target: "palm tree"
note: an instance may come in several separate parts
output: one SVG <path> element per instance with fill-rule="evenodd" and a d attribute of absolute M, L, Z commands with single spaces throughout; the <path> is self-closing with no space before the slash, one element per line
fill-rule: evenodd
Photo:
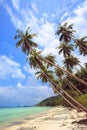
<path fill-rule="evenodd" d="M 42 69 L 42 71 L 44 74 L 45 76 L 51 84 L 52 85 L 53 85 L 55 90 L 56 90 L 59 95 L 61 95 L 62 98 L 66 100 L 69 104 L 70 105 L 74 106 L 73 105 L 70 101 L 70 104 L 69 101 L 70 99 L 73 103 L 74 101 L 74 105 L 75 103 L 78 107 L 79 105 L 79 109 L 80 108 L 86 112 L 87 112 L 87 109 L 81 104 L 68 94 L 65 90 L 58 86 L 59 85 L 55 83 L 53 79 L 48 76 L 50 75 L 48 75 L 44 72 L 43 71 Z M 74 108 L 79 110 L 75 105 Z M 64 93 L 65 96 L 63 96 Z M 69 100 L 67 100 L 68 97 Z M 62 93 L 61 94 L 61 92 L 62 92 Z M 66 97 L 67 97 L 67 98 L 66 99 Z"/>
<path fill-rule="evenodd" d="M 32 52 L 30 54 L 29 56 L 28 54 L 27 61 L 29 61 L 29 63 L 30 67 L 36 69 L 40 67 L 37 65 L 39 64 L 41 67 L 42 65 L 41 52 L 42 51 L 37 51 L 36 49 L 32 49 Z M 38 61 L 38 64 L 37 63 Z"/>
<path fill-rule="evenodd" d="M 70 88 L 70 89 L 74 91 L 74 92 L 78 97 L 78 95 L 82 95 L 83 93 L 71 82 L 68 78 L 64 78 L 63 80 L 64 84 Z M 64 86 L 63 84 L 62 86 Z"/>
<path fill-rule="evenodd" d="M 74 49 L 73 47 L 74 47 L 71 43 L 70 45 L 66 43 L 62 43 L 58 46 L 60 47 L 56 47 L 59 49 L 59 53 L 60 55 L 62 52 L 64 57 L 69 56 L 70 56 L 71 52 L 75 50 Z"/>
<path fill-rule="evenodd" d="M 32 56 L 35 58 L 35 59 L 38 65 L 40 70 L 42 71 L 40 73 L 40 71 L 36 73 L 36 74 L 39 76 L 37 77 L 42 79 L 42 81 L 47 82 L 47 81 L 51 83 L 59 94 L 63 96 L 60 97 L 62 97 L 64 96 L 60 93 L 63 92 L 65 96 L 69 98 L 71 100 L 77 105 L 85 111 L 87 112 L 87 109 L 77 101 L 73 98 L 64 90 L 58 86 L 59 85 L 54 82 L 52 73 L 54 73 L 52 71 L 45 69 L 47 68 L 43 66 L 43 63 L 39 62 L 38 63 L 39 59 L 38 60 L 39 56 L 37 57 Z M 71 102 L 70 101 L 70 106 L 72 104 L 72 106 L 73 106 L 75 107 L 74 108 L 78 109 L 78 108 L 73 105 Z M 34 55 L 34 53 L 31 53 L 31 55 Z M 67 100 L 65 97 L 64 98 Z M 69 104 L 69 99 L 68 102 Z M 36 54 L 35 53 L 35 55 L 36 55 Z M 33 59 L 33 61 L 34 61 L 34 60 Z M 30 62 L 31 62 L 31 61 L 30 60 Z M 39 63 L 40 63 L 40 64 L 39 65 Z M 32 65 L 33 65 L 33 64 L 32 63 Z M 35 66 L 34 65 L 34 67 L 35 67 Z"/>
<path fill-rule="evenodd" d="M 79 68 L 81 69 L 76 72 L 76 76 L 77 76 L 86 82 L 87 82 L 87 65 L 86 67 L 87 62 L 85 65 L 86 66 Z M 75 81 L 72 81 L 76 83 L 73 84 L 76 84 L 74 85 L 80 89 L 80 91 L 82 91 L 83 93 L 87 92 L 87 87 L 86 87 L 83 85 Z"/>
<path fill-rule="evenodd" d="M 32 41 L 33 37 L 37 36 L 37 34 L 36 33 L 32 34 L 29 34 L 29 31 L 30 27 L 28 27 L 25 32 L 21 31 L 22 30 L 17 30 L 16 33 L 17 33 L 14 38 L 14 39 L 18 39 L 18 42 L 16 43 L 16 47 L 21 47 L 22 51 L 27 54 L 29 54 L 33 47 L 35 47 L 36 49 L 37 45 L 36 43 Z"/>
<path fill-rule="evenodd" d="M 74 29 L 73 31 L 73 24 L 72 24 L 68 26 L 67 22 L 62 25 L 60 24 L 55 34 L 57 35 L 61 35 L 60 36 L 59 40 L 64 42 L 67 43 L 71 41 L 72 39 L 73 37 L 74 39 L 74 35 L 73 35 L 75 31 Z"/>
<path fill-rule="evenodd" d="M 56 76 L 58 76 L 61 80 L 62 76 L 64 76 L 64 74 L 63 70 L 57 67 L 56 69 L 55 67 L 55 72 Z"/>
<path fill-rule="evenodd" d="M 61 82 L 62 87 L 64 88 L 64 85 L 66 87 L 67 86 L 76 93 L 76 95 L 80 94 L 81 96 L 82 92 L 77 88 L 76 87 L 73 83 L 70 82 L 72 81 L 69 81 L 68 76 L 67 78 L 65 74 L 64 76 L 64 72 L 59 68 L 55 68 L 55 72 L 56 76 L 60 77 L 59 78 L 58 82 Z"/>
<path fill-rule="evenodd" d="M 24 32 L 26 33 L 21 32 L 23 31 L 17 30 L 17 35 L 13 38 L 17 39 L 18 37 L 19 40 L 16 44 L 16 46 L 21 47 L 21 48 L 25 54 L 26 53 L 28 55 L 33 51 L 34 47 L 37 47 L 37 44 L 32 41 L 32 39 L 35 35 L 36 37 L 36 33 L 32 34 L 29 34 L 28 31 L 30 28 L 29 28 Z M 41 54 L 40 57 L 42 60 L 42 61 L 47 62 L 47 64 L 53 65 L 55 67 L 62 69 L 63 72 L 68 74 L 69 76 L 74 78 L 78 81 L 86 86 L 87 86 L 87 83 L 84 81 L 80 79 L 75 75 L 72 74 L 68 71 L 57 65 L 46 58 L 44 58 Z M 70 25 L 69 28 L 72 28 Z"/>
<path fill-rule="evenodd" d="M 52 81 L 53 76 L 52 75 L 53 71 L 52 73 L 49 69 L 48 72 L 45 68 L 44 70 L 41 69 L 40 71 L 36 72 L 37 79 L 41 79 L 43 83 L 44 82 L 49 82 L 50 83 L 52 87 L 54 92 L 59 95 L 58 96 L 58 97 L 61 96 L 59 97 L 63 97 L 62 98 L 65 102 L 66 103 L 70 104 L 68 105 L 70 106 L 75 109 L 76 109 L 78 108 L 74 105 L 72 104 L 74 103 L 72 103 L 65 97 L 61 94 L 61 90 L 59 89 L 55 86 L 55 82 Z M 57 84 L 57 86 L 58 86 L 58 85 Z"/>
<path fill-rule="evenodd" d="M 72 45 L 68 43 L 72 42 L 70 41 L 75 41 L 75 38 L 73 34 L 74 34 L 75 30 L 73 30 L 73 24 L 69 25 L 66 23 L 65 22 L 62 26 L 61 23 L 57 30 L 56 34 L 60 36 L 59 40 L 61 41 L 59 42 L 62 42 L 59 47 L 60 51 L 58 52 L 61 53 L 63 52 L 64 57 L 68 57 L 69 56 L 70 58 L 71 52 L 71 50 L 72 52 L 74 48 L 73 47 L 73 46 L 68 48 L 68 50 L 67 47 L 68 45 L 66 44 Z M 57 66 L 59 65 L 54 65 L 57 69 L 57 67 L 63 70 L 63 73 L 64 71 L 67 75 L 68 73 L 68 76 L 75 78 L 75 79 L 86 86 L 87 86 L 87 83 L 77 77 L 76 75 L 72 74 L 71 68 L 70 67 L 68 68 L 67 66 L 68 70 L 62 69 L 64 68 Z M 65 50 L 67 49 L 68 51 Z M 74 67 L 73 65 L 72 67 Z"/>
<path fill-rule="evenodd" d="M 49 54 L 44 58 L 55 64 L 56 62 L 56 60 L 55 55 L 54 57 L 51 53 Z M 47 64 L 47 67 L 52 67 L 53 65 L 47 62 L 44 63 Z"/>
<path fill-rule="evenodd" d="M 65 66 L 67 69 L 68 70 L 69 70 L 73 69 L 76 65 L 78 65 L 80 61 L 75 57 L 71 55 L 70 56 L 65 58 L 63 62 Z"/>
<path fill-rule="evenodd" d="M 44 61 L 51 64 L 55 67 L 59 69 L 60 67 L 60 70 L 61 70 L 68 75 L 76 80 L 82 84 L 87 87 L 87 83 L 75 75 L 66 70 L 62 67 L 61 68 L 60 66 L 53 63 L 41 56 L 43 60 Z"/>
<path fill-rule="evenodd" d="M 48 71 L 45 67 L 43 71 L 41 70 L 36 72 L 35 74 L 37 78 L 37 79 L 41 79 L 42 82 L 49 82 L 48 77 L 47 79 L 46 75 L 50 78 L 52 79 L 53 77 L 52 73 L 53 75 L 53 71 L 49 70 Z"/>
<path fill-rule="evenodd" d="M 49 82 L 53 87 L 53 91 L 54 89 L 57 93 L 57 94 L 61 96 L 65 102 L 66 102 L 72 107 L 74 107 L 73 108 L 78 110 L 78 108 L 74 105 L 72 104 L 74 103 L 72 103 L 64 96 L 63 96 L 61 92 L 64 90 L 57 86 L 59 85 L 57 84 L 52 80 L 53 78 L 52 72 L 53 74 L 53 72 L 49 70 L 46 70 L 46 68 L 40 66 L 40 71 L 36 72 L 37 78 L 37 79 L 41 79 L 43 83 L 44 82 Z M 69 94 L 64 91 L 64 92 L 67 96 Z M 71 97 L 71 99 L 73 99 L 75 101 L 72 97 L 70 95 L 69 99 Z M 86 109 L 82 106 L 79 107 L 83 107 L 86 112 Z M 43 68 L 45 69 L 42 69 Z M 76 102 L 77 104 L 77 101 Z"/>
<path fill-rule="evenodd" d="M 27 41 L 25 37 L 25 42 L 22 42 L 22 46 L 21 46 L 23 49 L 23 45 L 26 51 L 25 52 L 28 56 L 29 63 L 31 66 L 32 68 L 34 65 L 34 68 L 38 68 L 42 71 L 44 75 L 47 79 L 47 81 L 49 81 L 55 88 L 58 93 L 63 96 L 62 93 L 68 98 L 73 101 L 73 102 L 79 106 L 85 111 L 87 112 L 87 109 L 85 108 L 69 95 L 66 91 L 61 88 L 59 87 L 61 86 L 57 86 L 59 85 L 55 82 L 54 81 L 52 78 L 54 76 L 50 77 L 51 76 L 45 73 L 49 72 L 45 70 L 47 68 L 44 68 L 44 61 L 47 62 L 47 63 L 52 65 L 56 67 L 56 68 L 60 68 L 64 73 L 66 73 L 72 77 L 73 77 L 85 85 L 87 85 L 87 83 L 85 83 L 85 82 L 74 75 L 72 74 L 68 71 L 60 67 L 48 59 L 43 57 L 40 52 L 36 53 L 38 52 L 33 48 L 32 47 L 31 45 L 30 47 L 30 43 L 27 42 L 29 42 L 27 38 Z M 27 44 L 27 46 L 24 45 Z M 31 48 L 27 48 L 28 47 L 29 47 Z M 39 75 L 40 77 L 40 72 Z M 34 47 L 36 46 L 32 46 Z M 28 55 L 29 54 L 31 55 Z"/>
<path fill-rule="evenodd" d="M 84 39 L 87 39 L 87 35 L 86 37 L 83 37 L 79 39 L 76 39 L 74 40 L 76 49 L 78 47 L 80 54 L 83 54 L 84 56 L 87 55 L 87 40 Z"/>

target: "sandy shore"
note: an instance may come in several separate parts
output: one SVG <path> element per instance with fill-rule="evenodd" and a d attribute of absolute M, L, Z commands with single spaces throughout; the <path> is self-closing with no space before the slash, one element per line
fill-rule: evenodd
<path fill-rule="evenodd" d="M 87 130 L 87 125 L 83 125 L 79 124 L 76 123 L 72 124 L 73 121 L 79 121 L 81 119 L 85 119 L 86 117 L 86 113 L 84 112 L 76 112 L 76 110 L 69 110 L 66 108 L 60 106 L 60 107 L 53 108 L 47 111 L 37 115 L 33 117 L 33 116 L 17 122 L 12 122 L 14 123 L 10 124 L 1 130 Z"/>

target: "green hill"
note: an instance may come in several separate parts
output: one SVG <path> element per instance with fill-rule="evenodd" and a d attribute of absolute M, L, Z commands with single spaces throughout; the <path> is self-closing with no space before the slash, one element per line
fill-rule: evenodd
<path fill-rule="evenodd" d="M 52 106 L 65 105 L 61 103 L 63 103 L 61 98 L 57 96 L 53 96 L 55 97 L 51 97 L 44 100 L 37 104 L 36 106 Z M 80 96 L 77 98 L 75 98 L 75 99 L 85 106 L 87 109 L 87 93 L 85 94 L 84 94 Z"/>
<path fill-rule="evenodd" d="M 51 97 L 44 100 L 37 104 L 36 106 L 57 106 L 63 104 L 61 103 L 62 101 L 60 97 L 58 99 L 58 96 L 53 96 L 55 97 Z"/>

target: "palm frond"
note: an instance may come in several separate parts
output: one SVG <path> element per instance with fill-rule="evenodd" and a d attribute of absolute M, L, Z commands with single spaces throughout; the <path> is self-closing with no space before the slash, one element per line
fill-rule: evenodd
<path fill-rule="evenodd" d="M 23 39 L 19 40 L 16 44 L 16 47 L 20 47 L 22 45 Z"/>
<path fill-rule="evenodd" d="M 27 27 L 26 31 L 25 32 L 26 36 L 28 36 L 29 31 L 30 27 L 31 26 Z"/>

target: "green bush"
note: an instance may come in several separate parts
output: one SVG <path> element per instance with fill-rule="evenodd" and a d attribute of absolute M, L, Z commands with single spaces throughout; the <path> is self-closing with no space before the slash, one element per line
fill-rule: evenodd
<path fill-rule="evenodd" d="M 87 93 L 83 95 L 82 95 L 75 99 L 77 99 L 77 101 L 78 101 L 82 104 L 87 108 Z"/>

